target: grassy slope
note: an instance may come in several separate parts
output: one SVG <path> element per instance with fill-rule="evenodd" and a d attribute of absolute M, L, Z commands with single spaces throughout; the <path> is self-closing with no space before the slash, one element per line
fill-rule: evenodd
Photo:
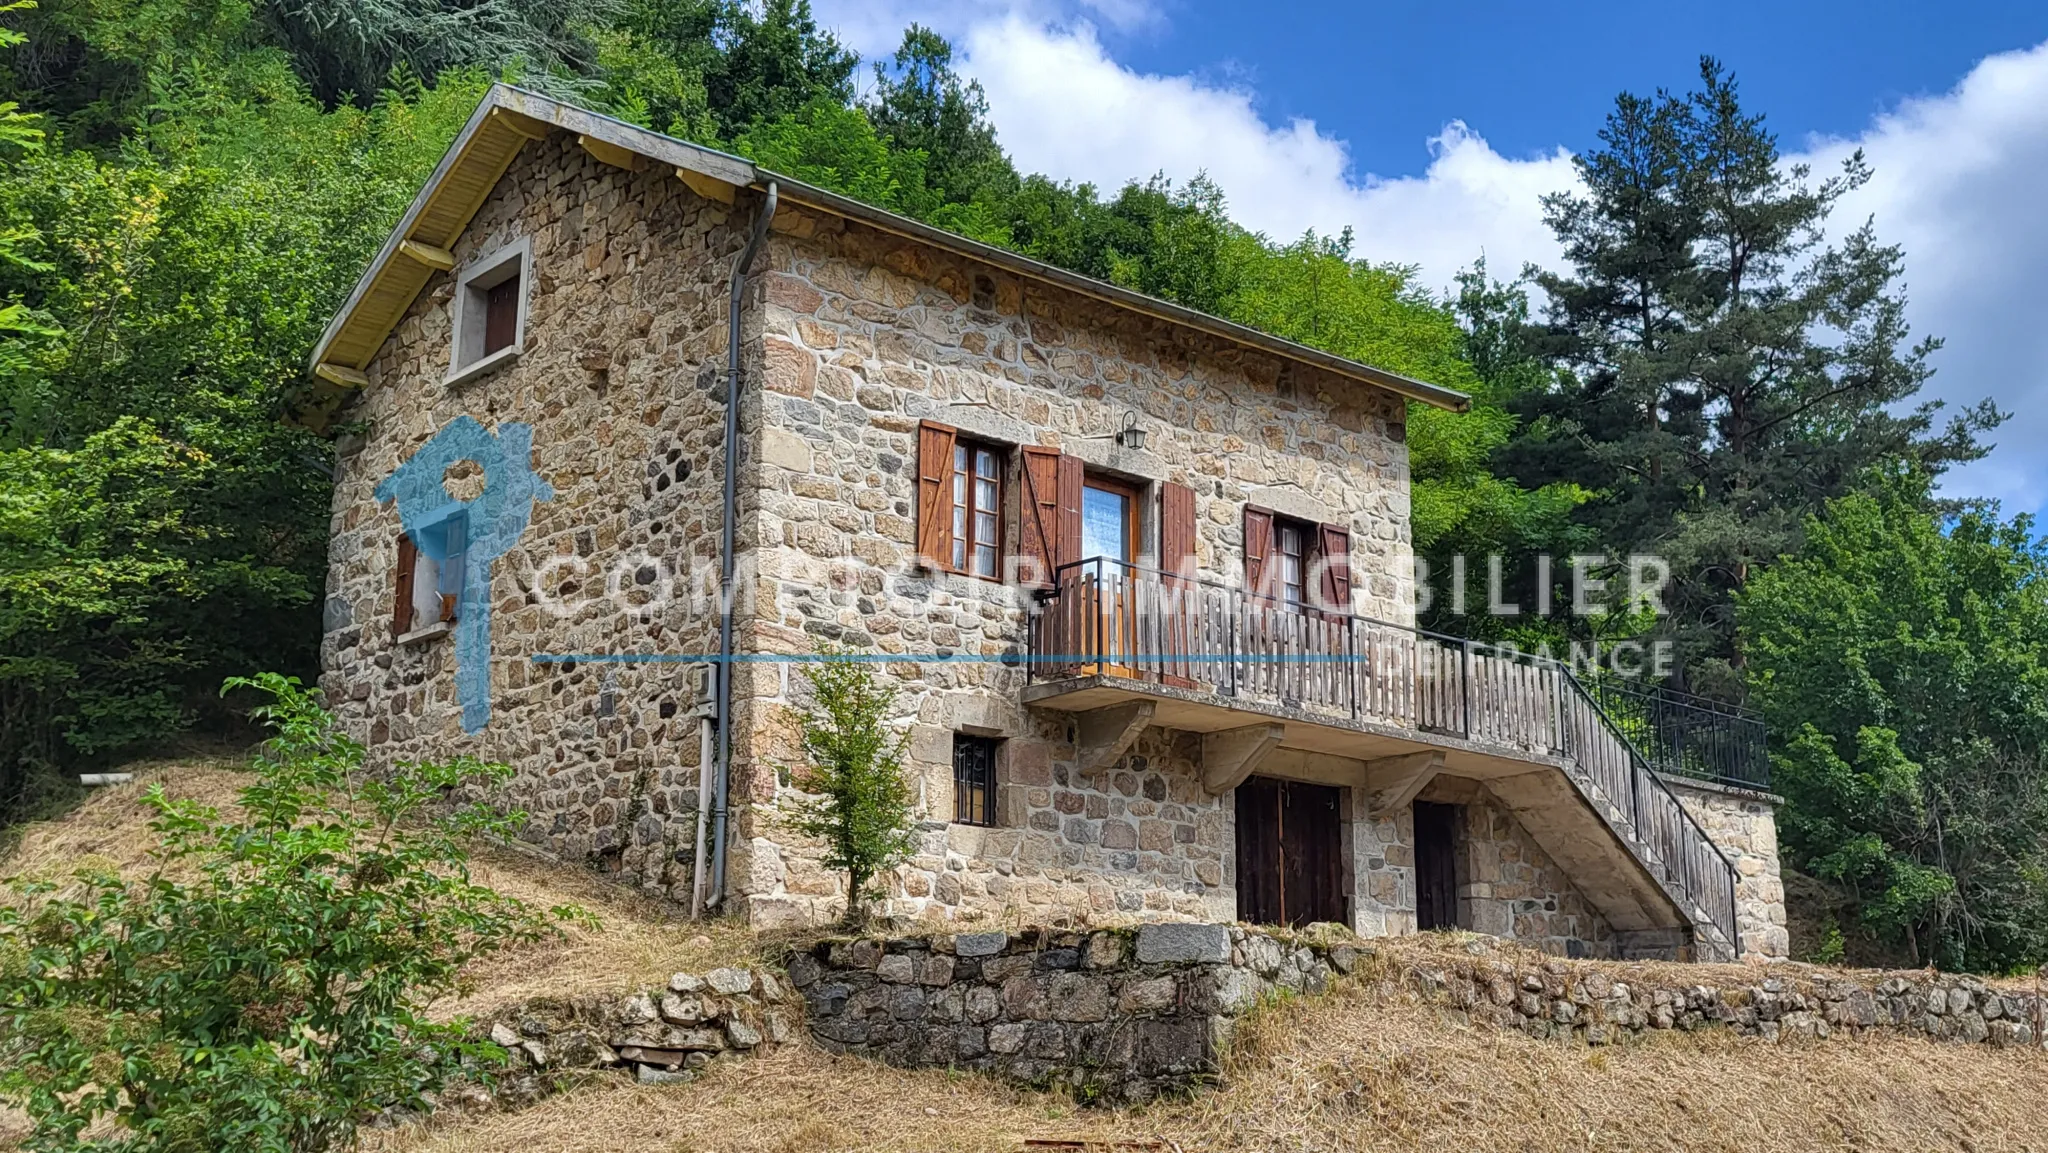
<path fill-rule="evenodd" d="M 1428 1007 L 1354 986 L 1315 1002 L 1296 1003 L 1263 1019 L 1233 1067 L 1231 1087 L 1192 1101 L 1127 1112 L 1077 1110 L 1058 1097 L 1016 1092 L 975 1077 L 902 1071 L 793 1046 L 677 1091 L 599 1083 L 521 1111 L 380 1136 L 371 1147 L 383 1153 L 609 1153 L 616 1150 L 741 1151 L 857 1150 L 920 1151 L 1018 1150 L 1023 1138 L 1171 1142 L 1185 1150 L 1912 1150 L 2048 1150 L 2040 1103 L 2048 1097 L 2048 1062 L 2039 1057 L 1902 1040 L 1775 1047 L 1718 1035 L 1660 1035 L 1645 1043 L 1601 1050 L 1527 1039 L 1518 1033 L 1458 1026 Z"/>
<path fill-rule="evenodd" d="M 853 1150 L 1017 1150 L 1024 1138 L 1172 1141 L 1187 1150 L 1458 1149 L 1549 1150 L 2037 1150 L 2048 1153 L 2048 1057 L 1895 1038 L 1774 1046 L 1722 1036 L 1656 1035 L 1645 1042 L 1596 1051 L 1458 1023 L 1395 985 L 1354 983 L 1331 995 L 1278 1007 L 1245 1026 L 1228 1088 L 1195 1100 L 1124 1112 L 1081 1111 L 1059 1096 L 1017 1091 L 977 1077 L 892 1069 L 795 1045 L 681 1088 L 642 1089 L 606 1079 L 517 1113 L 465 1118 L 373 1137 L 367 1144 L 379 1153 Z M 753 939 L 731 926 L 701 927 L 584 871 L 505 853 L 478 861 L 484 881 L 538 902 L 580 904 L 598 914 L 603 926 L 490 964 L 469 996 L 445 1011 L 466 1012 L 536 994 L 624 987 L 660 981 L 673 969 L 705 966 L 752 952 Z M 131 868 L 147 867 L 146 814 L 137 801 L 145 782 L 97 793 L 66 819 L 30 828 L 0 874 L 63 870 L 87 855 Z M 219 767 L 169 764 L 143 770 L 175 793 L 227 803 L 241 779 Z M 1400 948 L 1424 952 L 1437 946 L 1418 940 Z"/>
<path fill-rule="evenodd" d="M 566 867 L 508 850 L 484 850 L 473 859 L 473 875 L 482 883 L 542 906 L 576 905 L 598 916 L 596 929 L 568 928 L 563 939 L 488 959 L 471 974 L 475 988 L 466 998 L 438 1008 L 449 1014 L 472 1014 L 496 1004 L 544 994 L 578 991 L 596 992 L 662 983 L 677 969 L 714 965 L 751 949 L 751 936 L 730 923 L 693 924 L 676 916 L 673 908 L 579 868 Z M 140 875 L 152 866 L 148 808 L 141 801 L 149 785 L 161 783 L 169 794 L 224 807 L 249 780 L 229 759 L 200 762 L 156 762 L 126 767 L 137 775 L 134 784 L 98 789 L 63 819 L 26 826 L 14 850 L 0 859 L 0 881 L 25 873 L 58 877 L 90 861 Z"/>

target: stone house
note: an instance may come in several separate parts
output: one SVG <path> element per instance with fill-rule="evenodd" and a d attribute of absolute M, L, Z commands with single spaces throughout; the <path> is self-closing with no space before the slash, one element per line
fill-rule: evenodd
<path fill-rule="evenodd" d="M 956 237 L 674 139 L 502 85 L 491 91 L 322 338 L 312 362 L 325 391 L 306 419 L 345 422 L 335 488 L 322 686 L 379 760 L 470 754 L 511 764 L 534 846 L 766 924 L 829 919 L 845 907 L 843 883 L 782 820 L 802 779 L 796 718 L 806 699 L 800 658 L 827 643 L 863 656 L 899 690 L 921 830 L 919 855 L 889 879 L 891 912 L 918 917 L 1343 921 L 1370 935 L 1457 926 L 1591 955 L 1782 955 L 1786 940 L 1770 794 L 1675 776 L 1742 733 L 1681 700 L 1623 714 L 1559 666 L 1414 631 L 1405 415 L 1411 403 L 1463 408 L 1464 397 Z"/>

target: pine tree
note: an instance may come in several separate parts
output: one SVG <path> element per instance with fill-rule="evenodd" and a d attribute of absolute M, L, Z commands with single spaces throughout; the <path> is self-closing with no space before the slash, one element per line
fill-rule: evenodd
<path fill-rule="evenodd" d="M 1905 408 L 1928 382 L 1936 339 L 1911 340 L 1904 320 L 1901 249 L 1880 243 L 1869 220 L 1831 242 L 1825 230 L 1833 209 L 1871 175 L 1859 152 L 1836 175 L 1816 182 L 1806 165 L 1788 165 L 1762 116 L 1743 109 L 1734 77 L 1712 58 L 1701 59 L 1701 87 L 1690 95 L 1621 96 L 1600 135 L 1601 146 L 1576 161 L 1586 191 L 1546 197 L 1546 219 L 1563 245 L 1570 272 L 1535 274 L 1550 303 L 1542 348 L 1569 369 L 1557 385 L 1522 402 L 1536 432 L 1504 459 L 1525 485 L 1569 479 L 1604 491 L 1586 512 L 1608 550 L 1662 554 L 1673 568 L 1665 632 L 1679 643 L 1681 677 L 1708 691 L 1732 691 L 1733 625 L 1730 598 L 1758 567 L 1796 546 L 1803 518 L 1846 491 L 1873 465 L 1904 462 L 1930 475 L 1986 452 L 1976 437 L 2003 419 L 1986 400 L 1936 429 L 1938 401 Z"/>
<path fill-rule="evenodd" d="M 1019 177 L 998 144 L 980 83 L 962 81 L 952 67 L 952 45 L 932 29 L 912 24 L 889 64 L 875 64 L 875 99 L 866 107 L 871 122 L 895 150 L 921 150 L 928 158 L 928 178 L 932 187 L 949 202 L 964 204 L 1012 193 Z"/>

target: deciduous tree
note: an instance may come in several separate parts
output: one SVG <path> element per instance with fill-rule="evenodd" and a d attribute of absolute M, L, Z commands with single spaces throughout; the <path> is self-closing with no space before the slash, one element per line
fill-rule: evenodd
<path fill-rule="evenodd" d="M 1779 742 L 1773 786 L 1787 797 L 1779 828 L 1789 861 L 1850 895 L 1867 935 L 1920 961 L 1955 968 L 2001 970 L 2048 960 L 2048 614 L 2048 547 L 2034 537 L 2030 517 L 2002 522 L 1980 511 L 1943 518 L 1930 511 L 1926 476 L 1897 470 L 1830 504 L 1806 524 L 1802 548 L 1756 575 L 1736 598 L 1752 693 Z"/>

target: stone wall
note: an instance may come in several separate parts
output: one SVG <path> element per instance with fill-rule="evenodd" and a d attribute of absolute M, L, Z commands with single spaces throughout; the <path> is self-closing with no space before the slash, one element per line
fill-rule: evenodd
<path fill-rule="evenodd" d="M 919 826 L 917 854 L 889 879 L 888 911 L 907 917 L 1018 910 L 1033 918 L 1074 915 L 1124 919 L 1147 916 L 1229 919 L 1236 915 L 1230 856 L 1233 832 L 1229 797 L 1212 798 L 1200 790 L 1194 736 L 1157 729 L 1147 730 L 1124 759 L 1109 770 L 1084 777 L 1073 771 L 1070 747 L 1058 719 L 1026 718 L 1034 738 L 1009 740 L 1001 747 L 999 825 L 985 827 L 928 819 Z M 844 908 L 844 875 L 821 866 L 812 850 L 777 831 L 751 840 L 745 849 L 749 882 L 776 890 L 753 898 L 749 909 L 757 924 L 794 924 L 826 920 Z M 774 828 L 759 813 L 743 828 Z"/>
<path fill-rule="evenodd" d="M 1001 448 L 1048 445 L 1138 485 L 1146 508 L 1159 481 L 1185 483 L 1196 492 L 1197 562 L 1205 576 L 1236 582 L 1242 565 L 1242 508 L 1249 502 L 1352 528 L 1357 607 L 1400 620 L 1410 612 L 1405 403 L 1392 394 L 1260 355 L 843 221 L 790 210 L 762 260 L 760 463 L 741 528 L 751 567 L 768 579 L 740 634 L 750 650 L 804 653 L 823 641 L 871 653 L 995 658 L 1024 650 L 1030 594 L 1010 584 L 915 570 L 916 427 L 930 417 Z M 1054 904 L 1074 912 L 1221 917 L 1233 916 L 1231 801 L 1201 792 L 1189 740 L 1151 731 L 1123 761 L 1089 780 L 1079 779 L 1066 720 L 1035 718 L 1018 704 L 1023 668 L 970 660 L 880 665 L 902 694 L 924 833 L 921 855 L 891 881 L 889 914 L 946 918 L 1015 911 L 1040 920 Z M 780 667 L 754 666 L 741 675 L 734 901 L 758 923 L 829 922 L 844 904 L 837 882 L 781 822 L 791 783 L 778 768 L 796 763 L 801 680 Z M 998 829 L 953 827 L 952 740 L 956 731 L 1003 738 Z M 1005 493 L 1006 555 L 1016 556 L 1020 518 L 1014 456 Z M 1133 412 L 1151 435 L 1143 452 L 1119 447 L 1109 436 Z M 1150 555 L 1157 529 L 1147 511 L 1139 550 Z"/>
<path fill-rule="evenodd" d="M 950 936 L 826 941 L 790 960 L 789 977 L 809 1007 L 811 1036 L 825 1048 L 905 1065 L 970 1069 L 1038 1086 L 1066 1086 L 1087 1102 L 1134 1103 L 1218 1081 L 1237 1021 L 1281 990 L 1314 995 L 1343 977 L 1372 983 L 1381 998 L 1413 995 L 1440 1004 L 1464 1021 L 1593 1046 L 1621 1043 L 1660 1031 L 1720 1029 L 1767 1042 L 1840 1040 L 1875 1032 L 2014 1048 L 2043 1046 L 2048 1004 L 2041 993 L 1948 974 L 1856 972 L 1782 963 L 1745 978 L 1729 967 L 1705 969 L 1549 958 L 1474 935 L 1457 947 L 1373 944 L 1328 933 L 1304 939 L 1221 925 L 1151 924 L 1132 930 L 991 932 Z"/>
<path fill-rule="evenodd" d="M 369 744 L 373 762 L 466 754 L 509 763 L 519 772 L 505 799 L 533 815 L 526 837 L 563 858 L 588 861 L 673 895 L 686 893 L 697 784 L 698 726 L 692 669 L 671 665 L 534 665 L 532 654 L 702 651 L 716 646 L 716 614 L 691 603 L 691 580 L 716 575 L 720 509 L 725 284 L 745 216 L 695 195 L 665 170 L 628 172 L 600 164 L 561 134 L 525 147 L 453 249 L 458 267 L 523 237 L 533 245 L 524 351 L 514 362 L 479 379 L 447 387 L 453 273 L 435 274 L 367 371 L 370 381 L 338 419 L 365 422 L 368 432 L 342 446 L 335 485 L 321 685 L 352 733 Z M 492 430 L 515 420 L 533 426 L 533 467 L 556 495 L 537 505 L 521 544 L 493 564 L 491 723 L 473 736 L 461 728 L 449 638 L 396 646 L 392 626 L 399 515 L 372 490 L 427 439 L 462 414 Z"/>
<path fill-rule="evenodd" d="M 1737 907 L 1743 957 L 1781 958 L 1789 955 L 1789 936 L 1775 822 L 1776 809 L 1783 799 L 1764 792 L 1668 776 L 1664 780 L 1713 841 L 1734 863 L 1738 872 Z"/>
<path fill-rule="evenodd" d="M 1694 979 L 1674 978 L 1672 970 L 1635 970 L 1554 962 L 1536 966 L 1509 956 L 1487 957 L 1493 950 L 1475 940 L 1471 959 L 1447 964 L 1415 963 L 1394 970 L 1399 980 L 1445 1001 L 1474 1020 L 1545 1036 L 1605 1045 L 1655 1030 L 1720 1028 L 1766 1040 L 1851 1038 L 1869 1032 L 1905 1033 L 1944 1041 L 2018 1047 L 2043 1045 L 2048 1003 L 2038 991 L 1995 986 L 1979 978 L 1926 971 L 1903 973 L 1854 972 L 1807 966 L 1774 966 L 1760 979 L 1729 981 L 1723 968 Z"/>
<path fill-rule="evenodd" d="M 527 1103 L 573 1084 L 577 1078 L 602 1071 L 623 1072 L 643 1084 L 679 1084 L 691 1081 L 709 1064 L 760 1054 L 796 1038 L 802 1011 L 780 970 L 732 966 L 697 974 L 675 972 L 665 987 L 611 995 L 572 995 L 521 1002 L 484 1013 L 472 1023 L 473 1038 L 490 1041 L 506 1051 L 506 1064 L 494 1070 L 490 1083 L 465 1075 L 443 1092 L 442 1107 L 473 1108 Z"/>
<path fill-rule="evenodd" d="M 1505 807 L 1478 780 L 1440 775 L 1417 796 L 1418 801 L 1461 806 L 1462 820 L 1455 839 L 1459 927 L 1512 940 L 1559 956 L 1613 956 L 1614 943 L 1607 923 Z M 1354 929 L 1366 936 L 1400 935 L 1416 931 L 1415 832 L 1412 806 L 1374 817 L 1365 790 L 1351 790 L 1355 876 L 1361 878 L 1355 900 Z"/>
<path fill-rule="evenodd" d="M 922 938 L 829 940 L 792 959 L 788 976 L 808 1004 L 812 1037 L 828 1050 L 876 1057 L 900 1065 L 972 1069 L 1031 1084 L 1065 1086 L 1089 1102 L 1139 1103 L 1163 1093 L 1182 1092 L 1218 1078 L 1235 1021 L 1279 988 L 1316 994 L 1355 965 L 1361 951 L 1349 943 L 1328 947 L 1289 941 L 1234 926 L 1164 922 L 1131 930 L 991 932 Z"/>
<path fill-rule="evenodd" d="M 1507 939 L 1556 955 L 1601 957 L 1613 954 L 1610 927 L 1573 884 L 1568 876 L 1537 844 L 1513 814 L 1476 780 L 1440 776 L 1418 796 L 1420 801 L 1461 805 L 1464 825 L 1458 830 L 1459 882 L 1459 927 Z"/>

